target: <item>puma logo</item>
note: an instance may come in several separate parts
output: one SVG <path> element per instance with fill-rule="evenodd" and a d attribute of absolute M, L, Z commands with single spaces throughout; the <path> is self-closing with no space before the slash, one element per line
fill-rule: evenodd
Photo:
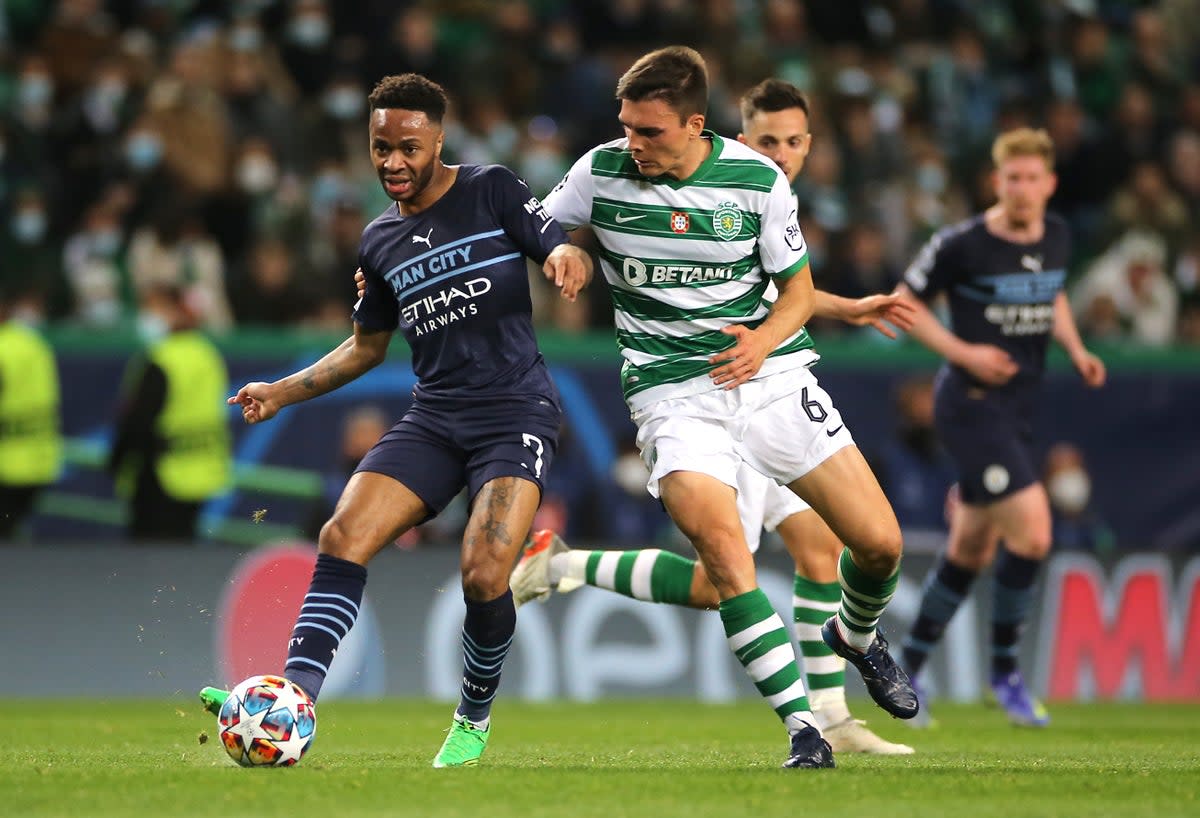
<path fill-rule="evenodd" d="M 432 249 L 431 244 L 431 236 L 433 228 L 431 227 L 428 232 L 424 237 L 416 234 L 412 235 L 412 243 L 425 243 L 429 249 Z"/>

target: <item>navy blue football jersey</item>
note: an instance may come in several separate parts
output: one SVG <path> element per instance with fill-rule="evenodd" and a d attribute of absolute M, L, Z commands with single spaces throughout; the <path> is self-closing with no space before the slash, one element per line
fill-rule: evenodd
<path fill-rule="evenodd" d="M 1064 220 L 1053 214 L 1047 214 L 1042 240 L 1027 244 L 1013 243 L 989 233 L 981 215 L 939 231 L 926 244 L 905 273 L 904 282 L 926 302 L 941 292 L 947 293 L 951 330 L 965 342 L 993 344 L 1007 351 L 1020 368 L 1010 386 L 1039 379 L 1044 369 L 1048 340 L 1054 326 L 1054 302 L 1065 281 L 1070 250 L 1069 230 Z M 971 383 L 970 375 L 955 368 L 957 374 Z"/>
<path fill-rule="evenodd" d="M 366 291 L 354 310 L 354 320 L 369 330 L 401 330 L 412 351 L 412 366 L 418 382 L 413 394 L 419 399 L 475 401 L 503 396 L 549 398 L 558 406 L 558 396 L 536 342 L 525 256 L 541 264 L 555 247 L 569 240 L 561 227 L 552 219 L 522 181 L 503 166 L 460 165 L 454 184 L 436 203 L 421 213 L 404 217 L 394 204 L 364 229 L 358 261 L 366 277 Z"/>

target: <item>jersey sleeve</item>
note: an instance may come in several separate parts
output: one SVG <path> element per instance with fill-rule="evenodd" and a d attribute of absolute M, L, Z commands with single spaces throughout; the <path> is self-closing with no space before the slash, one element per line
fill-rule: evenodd
<path fill-rule="evenodd" d="M 949 239 L 952 233 L 947 230 L 942 230 L 934 234 L 921 249 L 903 275 L 903 280 L 914 293 L 924 301 L 928 301 L 951 285 L 954 266 L 948 261 L 954 244 Z"/>
<path fill-rule="evenodd" d="M 779 172 L 763 212 L 759 242 L 759 253 L 766 273 L 777 278 L 789 278 L 801 270 L 808 262 L 807 246 L 798 222 L 797 204 L 784 175 Z"/>
<path fill-rule="evenodd" d="M 494 183 L 493 190 L 497 221 L 523 254 L 541 264 L 554 248 L 569 241 L 566 234 L 558 222 L 554 220 L 540 201 L 532 193 L 525 182 L 521 180 L 510 170 L 501 166 L 493 166 L 488 173 Z"/>
<path fill-rule="evenodd" d="M 356 304 L 352 314 L 353 320 L 365 329 L 375 331 L 393 331 L 399 326 L 399 302 L 382 273 L 370 261 L 360 247 L 358 263 L 364 273 L 365 281 L 365 292 Z"/>
<path fill-rule="evenodd" d="M 590 222 L 594 192 L 592 181 L 591 167 L 594 149 L 583 155 L 545 198 L 544 205 L 550 216 L 567 229 L 572 230 Z"/>

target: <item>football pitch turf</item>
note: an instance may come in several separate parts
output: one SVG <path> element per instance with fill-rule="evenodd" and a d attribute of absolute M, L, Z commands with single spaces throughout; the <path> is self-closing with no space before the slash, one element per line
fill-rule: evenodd
<path fill-rule="evenodd" d="M 869 818 L 1031 816 L 1200 816 L 1200 705 L 1062 704 L 1050 708 L 1055 723 L 1047 730 L 1014 729 L 992 708 L 943 704 L 934 708 L 940 725 L 928 731 L 911 730 L 861 700 L 853 708 L 886 738 L 915 745 L 918 754 L 904 757 L 837 756 L 838 770 L 780 770 L 787 742 L 775 717 L 759 701 L 719 707 L 686 701 L 609 700 L 591 704 L 498 702 L 490 745 L 479 768 L 434 771 L 429 765 L 449 724 L 452 705 L 406 700 L 325 703 L 318 708 L 318 738 L 300 766 L 289 769 L 241 769 L 228 760 L 217 738 L 215 720 L 189 699 L 145 701 L 9 700 L 0 704 L 0 815 L 9 816 L 315 816 L 470 816 L 480 818 L 671 816 L 735 818 L 865 816 Z"/>

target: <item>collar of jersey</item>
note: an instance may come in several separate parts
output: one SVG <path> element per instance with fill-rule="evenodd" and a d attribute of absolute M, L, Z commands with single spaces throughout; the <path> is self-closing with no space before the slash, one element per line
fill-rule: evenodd
<path fill-rule="evenodd" d="M 693 174 L 686 179 L 680 180 L 665 176 L 649 179 L 652 184 L 664 185 L 674 189 L 686 187 L 703 179 L 715 164 L 723 148 L 723 139 L 713 131 L 704 128 L 701 134 L 701 138 L 709 138 L 712 142 L 712 149 L 709 155 L 701 164 Z"/>

